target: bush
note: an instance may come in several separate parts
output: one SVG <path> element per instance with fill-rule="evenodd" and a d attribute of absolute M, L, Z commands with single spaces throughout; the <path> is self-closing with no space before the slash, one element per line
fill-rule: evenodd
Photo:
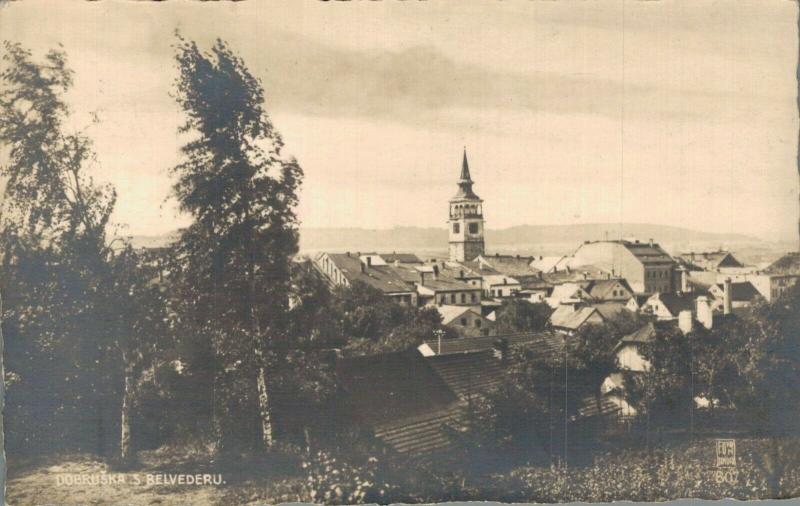
<path fill-rule="evenodd" d="M 310 501 L 316 503 L 341 504 L 384 503 L 390 502 L 386 499 L 398 488 L 382 480 L 377 458 L 371 456 L 363 465 L 358 465 L 339 460 L 326 451 L 318 451 L 301 464 L 307 473 L 306 492 Z"/>

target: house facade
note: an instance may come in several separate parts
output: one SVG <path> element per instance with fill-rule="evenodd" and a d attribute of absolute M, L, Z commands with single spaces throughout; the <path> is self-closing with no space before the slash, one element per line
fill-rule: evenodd
<path fill-rule="evenodd" d="M 591 264 L 601 268 L 611 274 L 612 277 L 624 278 L 635 293 L 671 292 L 676 290 L 675 261 L 654 241 L 645 242 L 622 240 L 612 241 L 588 241 L 581 245 L 572 256 L 576 265 Z"/>

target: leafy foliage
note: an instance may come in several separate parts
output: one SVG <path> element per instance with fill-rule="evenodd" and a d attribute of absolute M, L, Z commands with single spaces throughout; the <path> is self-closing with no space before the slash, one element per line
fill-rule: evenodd
<path fill-rule="evenodd" d="M 553 310 L 545 303 L 531 303 L 527 301 L 518 299 L 512 299 L 504 304 L 502 308 L 498 313 L 495 326 L 498 333 L 535 332 L 545 330 Z"/>

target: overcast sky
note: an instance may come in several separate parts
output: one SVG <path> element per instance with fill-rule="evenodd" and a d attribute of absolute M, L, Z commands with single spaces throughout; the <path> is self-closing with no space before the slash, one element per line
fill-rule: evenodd
<path fill-rule="evenodd" d="M 186 223 L 169 200 L 170 167 L 178 161 L 180 111 L 169 96 L 175 76 L 172 44 L 175 28 L 206 47 L 218 36 L 228 41 L 263 82 L 272 119 L 306 173 L 299 211 L 304 227 L 445 226 L 448 198 L 455 192 L 463 145 L 467 147 L 476 191 L 485 201 L 486 226 L 612 222 L 659 223 L 709 231 L 740 232 L 772 239 L 795 240 L 798 213 L 797 142 L 797 3 L 786 0 L 668 0 L 454 1 L 436 0 L 323 2 L 315 0 L 222 2 L 46 1 L 27 0 L 0 7 L 0 37 L 20 42 L 38 54 L 62 43 L 77 76 L 70 98 L 78 124 L 90 124 L 90 111 L 98 111 L 101 123 L 88 129 L 98 154 L 95 178 L 112 182 L 120 193 L 115 218 L 133 234 L 159 234 Z"/>

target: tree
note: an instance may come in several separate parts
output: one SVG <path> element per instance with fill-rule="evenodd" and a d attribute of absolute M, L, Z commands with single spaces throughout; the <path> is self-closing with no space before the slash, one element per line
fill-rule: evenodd
<path fill-rule="evenodd" d="M 514 299 L 505 303 L 498 313 L 496 321 L 496 328 L 499 333 L 536 332 L 544 330 L 546 327 L 553 310 L 546 303 L 531 303 L 524 300 Z"/>
<path fill-rule="evenodd" d="M 283 141 L 265 112 L 263 87 L 225 42 L 217 40 L 210 51 L 201 51 L 196 44 L 178 36 L 176 58 L 179 74 L 175 84 L 175 99 L 186 114 L 186 121 L 179 131 L 192 137 L 182 147 L 183 161 L 171 170 L 177 179 L 172 190 L 182 209 L 194 218 L 192 225 L 183 232 L 178 243 L 178 250 L 182 263 L 178 276 L 184 287 L 192 320 L 203 336 L 210 340 L 216 362 L 217 389 L 225 381 L 233 390 L 228 393 L 246 401 L 249 378 L 255 375 L 262 447 L 270 448 L 273 440 L 267 371 L 270 361 L 278 358 L 275 349 L 286 346 L 286 314 L 288 307 L 291 257 L 297 252 L 297 193 L 303 174 L 296 160 L 282 156 Z M 223 450 L 231 430 L 219 437 Z M 229 405 L 225 410 L 229 411 L 240 409 Z"/>
<path fill-rule="evenodd" d="M 49 51 L 39 63 L 20 44 L 4 43 L 6 68 L 0 76 L 5 86 L 0 94 L 0 140 L 9 147 L 9 161 L 0 170 L 6 181 L 2 210 L 0 247 L 7 304 L 4 317 L 8 340 L 9 369 L 21 378 L 13 407 L 28 417 L 14 422 L 29 421 L 33 433 L 47 446 L 49 431 L 54 436 L 73 430 L 71 423 L 82 425 L 95 424 L 97 441 L 81 441 L 77 444 L 106 452 L 109 429 L 121 425 L 120 446 L 123 456 L 129 457 L 124 400 L 115 423 L 109 415 L 119 404 L 122 377 L 117 366 L 122 359 L 126 371 L 131 372 L 134 352 L 141 354 L 140 338 L 120 307 L 134 310 L 128 286 L 120 282 L 118 268 L 123 265 L 106 236 L 117 193 L 109 185 L 96 185 L 85 171 L 94 158 L 90 139 L 82 132 L 69 132 L 65 125 L 71 113 L 63 97 L 73 83 L 63 49 Z M 34 428 L 43 424 L 41 434 Z"/>

